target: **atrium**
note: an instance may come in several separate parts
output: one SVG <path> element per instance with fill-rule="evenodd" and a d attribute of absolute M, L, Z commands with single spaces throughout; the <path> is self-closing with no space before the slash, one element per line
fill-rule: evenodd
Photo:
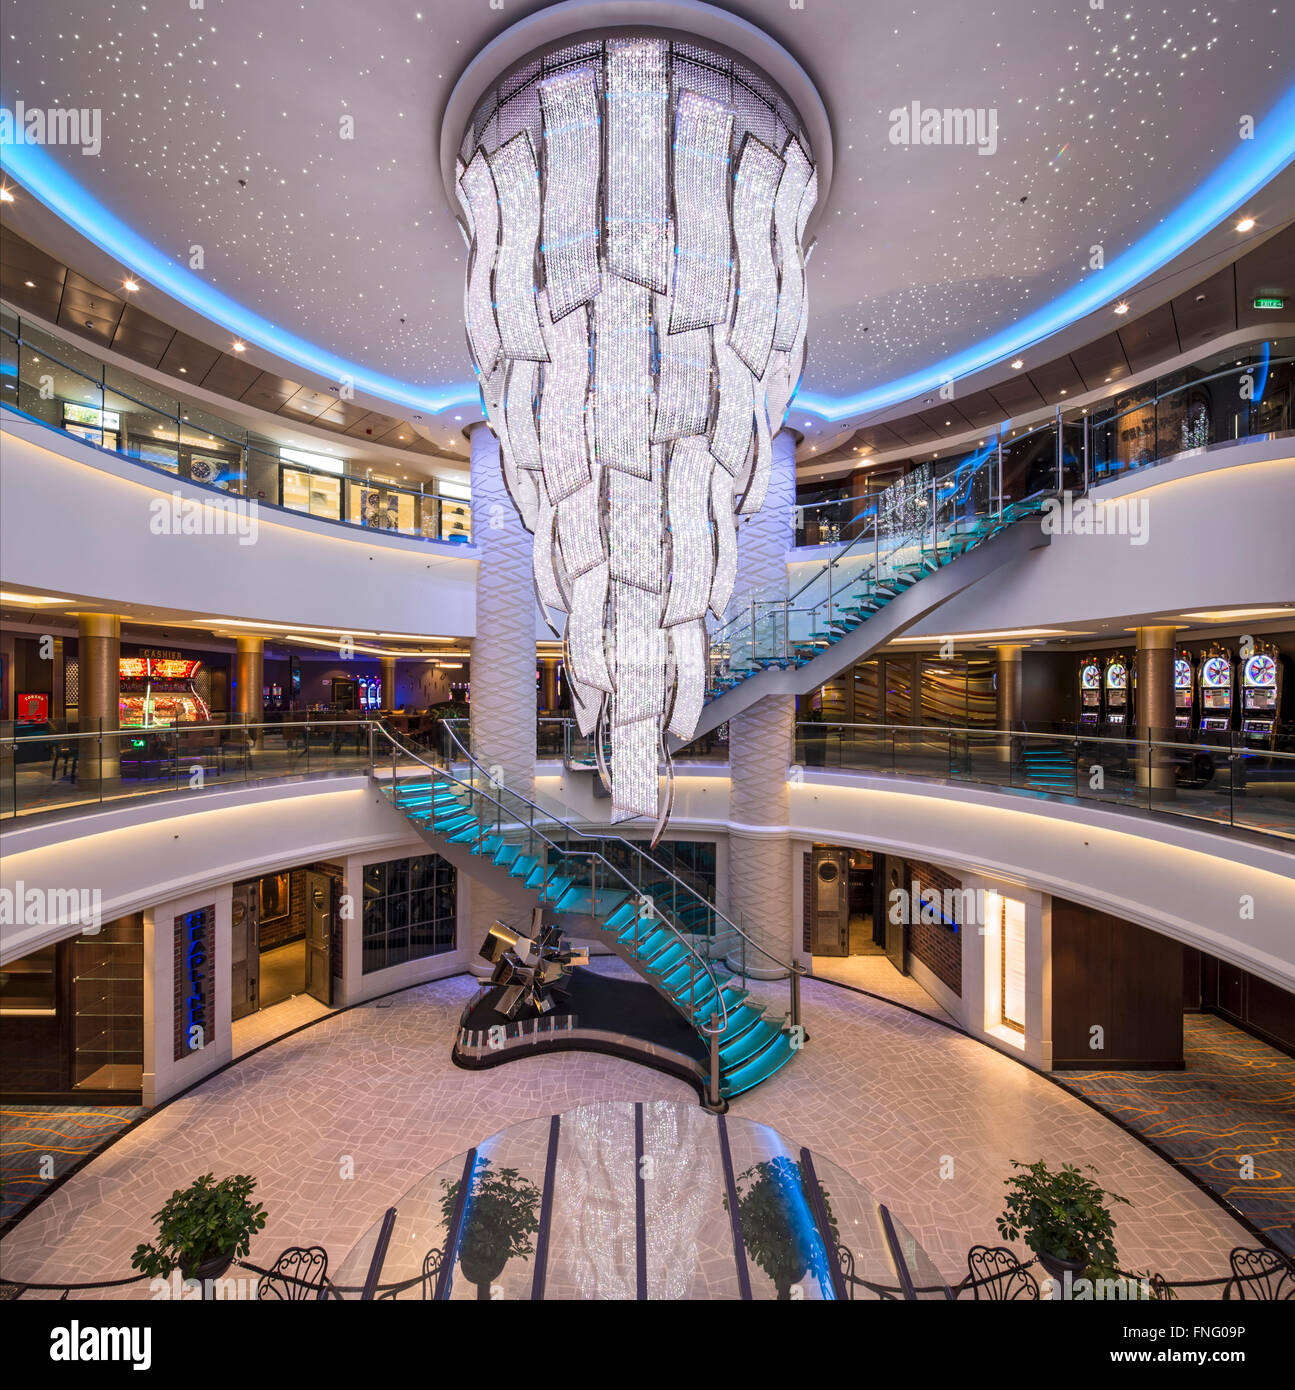
<path fill-rule="evenodd" d="M 176 1373 L 193 1351 L 168 1302 L 884 1301 L 914 1329 L 959 1320 L 958 1347 L 1002 1351 L 1002 1326 L 975 1312 L 900 1310 L 907 1303 L 1087 1302 L 1065 1340 L 1077 1372 L 1123 1359 L 1289 1365 L 1295 1218 L 1295 1 L 911 0 L 303 0 L 0 0 L 0 1293 L 19 1354 Z M 388 1307 L 360 1332 L 411 1351 L 423 1333 Z M 330 1352 L 257 1347 L 263 1367 L 336 1369 Z M 220 1370 L 248 1364 L 237 1336 L 211 1345 Z"/>

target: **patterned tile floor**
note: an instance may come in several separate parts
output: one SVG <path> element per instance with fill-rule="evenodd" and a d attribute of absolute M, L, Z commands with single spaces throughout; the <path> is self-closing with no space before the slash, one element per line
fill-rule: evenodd
<path fill-rule="evenodd" d="M 251 1259 L 268 1264 L 285 1245 L 322 1243 L 336 1265 L 388 1205 L 443 1162 L 510 1124 L 603 1099 L 694 1099 L 686 1084 L 629 1062 L 600 1055 L 561 1053 L 515 1062 L 487 1072 L 459 1071 L 448 1060 L 454 1023 L 477 981 L 460 975 L 326 1018 L 220 1073 L 131 1130 L 25 1217 L 0 1245 L 0 1274 L 11 1280 L 104 1281 L 129 1274 L 129 1254 L 149 1228 L 149 1216 L 173 1189 L 205 1171 L 254 1173 L 270 1220 L 252 1244 Z M 1184 1176 L 1075 1096 L 961 1034 L 881 1001 L 810 979 L 802 988 L 810 1041 L 801 1059 L 734 1103 L 734 1113 L 770 1125 L 839 1165 L 891 1207 L 951 1281 L 962 1277 L 967 1246 L 997 1239 L 994 1225 L 1011 1159 L 1091 1162 L 1101 1182 L 1133 1202 L 1118 1215 L 1119 1254 L 1129 1268 L 1157 1268 L 1171 1278 L 1204 1278 L 1226 1273 L 1228 1249 L 1253 1239 Z M 787 986 L 773 981 L 754 990 L 781 1014 Z"/>
<path fill-rule="evenodd" d="M 145 1113 L 141 1107 L 15 1105 L 0 1107 L 0 1225 L 7 1223 L 50 1184 L 82 1159 L 104 1146 L 134 1120 Z"/>
<path fill-rule="evenodd" d="M 1059 1072 L 1055 1078 L 1111 1112 L 1170 1155 L 1217 1192 L 1276 1243 L 1295 1256 L 1295 1061 L 1215 1016 L 1189 1013 L 1184 1019 L 1186 1070 L 1158 1072 Z M 1247 1155 L 1253 1176 L 1242 1176 Z"/>
<path fill-rule="evenodd" d="M 847 985 L 890 999 L 945 1022 L 952 1023 L 952 1018 L 912 977 L 901 974 L 886 955 L 869 953 L 842 957 L 813 956 L 812 966 L 815 977 Z"/>

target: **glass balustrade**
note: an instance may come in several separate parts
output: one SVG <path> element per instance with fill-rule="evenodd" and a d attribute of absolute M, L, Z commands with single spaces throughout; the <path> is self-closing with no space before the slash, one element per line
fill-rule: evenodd
<path fill-rule="evenodd" d="M 1209 743 L 1171 737 L 1115 739 L 1064 733 L 814 722 L 796 724 L 794 765 L 804 770 L 835 769 L 990 785 L 1180 817 L 1295 839 L 1295 736 L 1282 736 L 1276 749 L 1237 735 L 1212 736 Z"/>
<path fill-rule="evenodd" d="M 370 767 L 369 721 L 325 718 L 268 723 L 184 724 L 101 730 L 93 720 L 61 721 L 63 729 L 42 725 L 39 733 L 23 733 L 22 726 L 6 725 L 0 740 L 0 821 L 41 814 L 69 813 L 95 805 L 166 793 L 192 794 L 269 779 L 366 773 Z"/>
<path fill-rule="evenodd" d="M 112 364 L 102 362 L 62 336 L 51 333 L 5 309 L 0 309 L 0 394 L 3 404 L 42 425 L 63 431 L 116 456 L 207 489 L 342 525 L 453 544 L 469 544 L 472 536 L 471 503 L 464 497 L 441 494 L 430 486 L 413 486 L 390 479 L 346 473 L 339 458 L 337 471 L 281 457 L 279 444 Z"/>

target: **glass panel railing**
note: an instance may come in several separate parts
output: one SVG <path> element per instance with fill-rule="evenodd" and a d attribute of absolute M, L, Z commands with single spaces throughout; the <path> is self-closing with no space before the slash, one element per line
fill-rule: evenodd
<path fill-rule="evenodd" d="M 381 478 L 357 476 L 281 461 L 277 445 L 198 403 L 171 394 L 135 374 L 98 360 L 83 348 L 6 310 L 0 324 L 1 402 L 44 426 L 60 429 L 110 453 L 196 485 L 347 526 L 382 530 L 419 539 L 468 544 L 473 533 L 470 501 Z"/>
<path fill-rule="evenodd" d="M 1208 743 L 1158 730 L 1157 737 L 1118 739 L 1066 733 L 813 722 L 796 724 L 794 766 L 931 778 L 1016 789 L 1075 800 L 1122 806 L 1295 839 L 1295 732 L 1279 734 L 1274 748 L 1243 734 L 1212 735 Z"/>
<path fill-rule="evenodd" d="M 60 728 L 42 724 L 38 733 L 9 725 L 0 740 L 0 820 L 75 810 L 92 805 L 172 792 L 199 794 L 214 788 L 275 778 L 367 772 L 369 765 L 369 721 L 328 719 L 268 723 L 184 724 L 101 730 L 90 720 Z"/>

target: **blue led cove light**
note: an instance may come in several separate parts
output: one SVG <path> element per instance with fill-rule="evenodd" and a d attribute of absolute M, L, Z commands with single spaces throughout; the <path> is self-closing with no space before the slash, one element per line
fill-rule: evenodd
<path fill-rule="evenodd" d="M 955 356 L 875 388 L 848 397 L 801 391 L 793 400 L 796 410 L 833 422 L 894 406 L 1012 357 L 1114 301 L 1185 251 L 1295 160 L 1295 86 L 1291 86 L 1256 124 L 1253 139 L 1245 140 L 1171 213 L 1118 257 L 1027 317 Z M 339 357 L 295 335 L 241 305 L 159 250 L 110 212 L 37 144 L 5 144 L 5 169 L 45 205 L 137 276 L 142 276 L 175 299 L 243 339 L 329 379 L 351 382 L 356 390 L 419 411 L 436 412 L 480 403 L 477 382 L 460 382 L 435 391 L 389 377 Z"/>

